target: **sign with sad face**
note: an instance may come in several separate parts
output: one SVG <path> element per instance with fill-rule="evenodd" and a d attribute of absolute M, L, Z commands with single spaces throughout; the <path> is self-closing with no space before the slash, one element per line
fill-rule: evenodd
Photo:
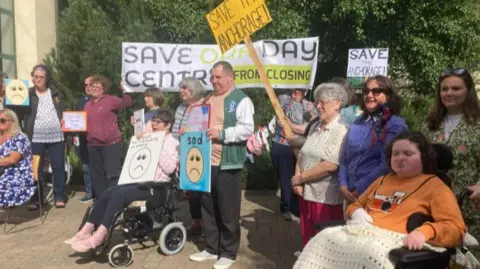
<path fill-rule="evenodd" d="M 5 88 L 5 101 L 6 105 L 23 106 L 29 106 L 29 80 L 6 79 L 5 82 L 6 87 Z"/>
<path fill-rule="evenodd" d="M 155 173 L 163 145 L 165 133 L 163 132 L 155 132 L 144 135 L 141 139 L 137 139 L 134 135 L 131 139 L 118 184 L 126 184 L 146 182 L 154 180 Z"/>
<path fill-rule="evenodd" d="M 206 132 L 202 131 L 196 131 L 194 132 L 187 132 L 182 135 L 180 141 L 180 188 L 184 190 L 200 191 L 205 192 L 210 192 L 211 184 L 211 166 L 210 162 L 211 150 L 211 142 L 207 138 Z"/>

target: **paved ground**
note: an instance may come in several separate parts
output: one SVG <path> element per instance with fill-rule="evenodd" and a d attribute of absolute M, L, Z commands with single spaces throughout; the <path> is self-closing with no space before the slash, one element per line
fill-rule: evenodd
<path fill-rule="evenodd" d="M 10 223 L 7 228 L 8 234 L 0 234 L 0 269 L 11 269 L 24 268 L 28 269 L 59 268 L 110 268 L 106 254 L 96 258 L 86 255 L 80 256 L 72 251 L 70 246 L 63 244 L 64 240 L 72 236 L 76 231 L 87 206 L 76 202 L 84 193 L 76 193 L 65 209 L 50 208 L 45 222 L 41 226 L 38 212 L 29 212 L 23 207 L 15 208 L 10 214 Z M 259 268 L 263 269 L 274 268 L 292 268 L 294 261 L 293 252 L 299 249 L 301 243 L 300 232 L 297 219 L 292 222 L 286 222 L 280 217 L 278 212 L 279 202 L 275 193 L 251 192 L 245 192 L 242 201 L 241 225 L 242 233 L 241 245 L 236 264 L 230 268 L 234 269 Z M 187 242 L 182 252 L 174 256 L 165 257 L 157 252 L 157 247 L 150 243 L 145 249 L 140 245 L 133 245 L 134 250 L 134 262 L 129 268 L 162 268 L 167 269 L 212 268 L 213 262 L 194 263 L 188 260 L 189 255 L 196 252 L 198 248 L 202 249 L 201 245 L 197 246 L 191 242 Z M 187 227 L 190 223 L 186 201 L 179 204 L 181 215 Z M 0 211 L 1 225 L 2 229 L 5 212 Z"/>

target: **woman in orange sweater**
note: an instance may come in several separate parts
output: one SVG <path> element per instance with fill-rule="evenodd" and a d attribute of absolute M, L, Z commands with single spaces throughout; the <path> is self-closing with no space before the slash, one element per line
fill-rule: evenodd
<path fill-rule="evenodd" d="M 393 268 L 394 266 L 388 258 L 388 253 L 392 249 L 403 245 L 411 250 L 418 250 L 427 247 L 453 247 L 461 245 L 466 229 L 462 216 L 455 197 L 450 188 L 434 175 L 436 168 L 436 155 L 431 145 L 422 133 L 409 131 L 401 134 L 394 139 L 386 149 L 387 162 L 393 172 L 379 178 L 361 195 L 357 201 L 349 206 L 346 213 L 352 219 L 344 226 L 325 229 L 310 241 L 295 264 L 294 268 L 346 268 Z M 433 218 L 434 222 L 426 222 L 412 231 L 407 232 L 407 221 L 412 213 L 421 213 L 429 215 Z M 379 263 L 371 264 L 370 256 Z"/>

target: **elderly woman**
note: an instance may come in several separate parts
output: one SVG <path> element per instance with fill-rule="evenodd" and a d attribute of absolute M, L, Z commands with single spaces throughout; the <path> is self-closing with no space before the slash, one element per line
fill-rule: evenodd
<path fill-rule="evenodd" d="M 14 206 L 23 204 L 29 200 L 34 194 L 36 189 L 33 178 L 32 163 L 32 156 L 31 145 L 26 135 L 21 132 L 18 119 L 15 113 L 9 109 L 0 109 L 0 166 L 1 170 L 0 181 L 0 205 L 5 206 Z"/>
<path fill-rule="evenodd" d="M 349 83 L 347 80 L 341 77 L 335 77 L 330 80 L 330 82 L 340 84 L 348 94 L 348 102 L 345 107 L 340 110 L 340 115 L 344 123 L 349 126 L 360 116 L 362 112 L 359 105 L 357 105 L 357 96 L 355 90 Z"/>
<path fill-rule="evenodd" d="M 358 196 L 364 192 L 376 178 L 390 171 L 384 156 L 384 147 L 396 136 L 400 133 L 407 130 L 407 126 L 403 118 L 398 116 L 401 106 L 401 98 L 395 93 L 393 83 L 390 79 L 384 76 L 378 75 L 367 79 L 364 84 L 363 95 L 363 101 L 360 106 L 364 113 L 351 125 L 343 147 L 339 170 L 340 190 L 345 199 L 349 202 L 354 202 Z"/>
<path fill-rule="evenodd" d="M 472 185 L 479 184 L 480 180 L 480 109 L 478 97 L 475 90 L 475 85 L 472 77 L 466 69 L 454 69 L 452 70 L 446 70 L 441 76 L 437 85 L 437 91 L 434 105 L 423 126 L 422 131 L 433 143 L 440 143 L 448 145 L 452 149 L 453 155 L 453 165 L 449 173 L 453 180 L 452 185 L 453 192 L 458 195 L 468 187 Z M 480 238 L 480 223 L 477 218 L 478 214 L 472 206 L 467 205 L 462 208 L 464 218 L 469 228 L 469 232 L 477 238 Z M 480 251 L 477 251 L 476 255 L 480 255 Z"/>
<path fill-rule="evenodd" d="M 118 125 L 117 117 L 120 110 L 132 106 L 132 100 L 129 95 L 125 94 L 121 98 L 107 94 L 111 86 L 110 80 L 102 76 L 94 76 L 91 81 L 90 99 L 85 105 L 84 109 L 87 113 L 87 144 L 90 173 L 93 189 L 93 194 L 96 199 L 100 198 L 103 192 L 108 188 L 116 185 L 120 172 L 121 160 L 123 155 L 121 139 L 121 132 Z"/>
<path fill-rule="evenodd" d="M 411 250 L 419 250 L 425 247 L 455 247 L 461 245 L 466 229 L 455 196 L 448 186 L 439 178 L 434 175 L 437 169 L 436 155 L 433 148 L 424 135 L 418 132 L 410 132 L 406 131 L 395 137 L 386 149 L 386 160 L 393 172 L 379 177 L 359 198 L 356 202 L 350 205 L 347 210 L 347 214 L 352 220 L 344 226 L 339 226 L 326 229 L 315 236 L 307 245 L 294 266 L 294 269 L 298 268 L 307 269 L 320 268 L 325 269 L 348 268 L 393 269 L 395 265 L 390 261 L 388 254 L 391 250 L 402 245 Z M 432 217 L 430 222 L 418 223 L 414 227 L 409 219 L 414 212 Z"/>
<path fill-rule="evenodd" d="M 53 174 L 53 179 L 55 207 L 60 208 L 65 207 L 66 197 L 64 193 L 65 179 L 65 151 L 64 134 L 61 128 L 61 122 L 63 115 L 64 107 L 64 99 L 62 94 L 51 85 L 52 81 L 50 72 L 46 65 L 35 65 L 31 73 L 34 86 L 29 89 L 30 101 L 30 106 L 24 115 L 24 129 L 32 143 L 32 153 L 40 156 L 39 175 L 40 185 L 42 194 L 43 178 L 43 161 L 47 151 L 48 152 Z M 38 203 L 43 201 L 42 197 L 35 197 L 34 202 L 28 208 L 32 210 L 38 208 Z"/>
<path fill-rule="evenodd" d="M 182 102 L 177 108 L 175 114 L 175 119 L 172 131 L 173 136 L 178 139 L 184 132 L 189 115 L 189 111 L 192 106 L 202 104 L 205 96 L 207 92 L 200 81 L 193 77 L 186 77 L 179 82 L 180 96 Z M 201 198 L 201 194 L 197 192 L 189 192 L 188 197 L 190 214 L 193 220 L 192 226 L 188 230 L 189 235 L 200 235 L 202 232 Z"/>
<path fill-rule="evenodd" d="M 147 88 L 144 92 L 144 97 L 145 107 L 149 110 L 145 113 L 144 118 L 145 129 L 144 131 L 148 132 L 152 131 L 151 124 L 151 120 L 157 109 L 161 106 L 162 106 L 165 100 L 164 94 L 160 88 L 153 87 L 151 88 Z M 132 125 L 135 126 L 135 120 L 133 115 L 130 120 Z"/>
<path fill-rule="evenodd" d="M 318 86 L 314 91 L 315 103 L 319 116 L 320 120 L 310 131 L 304 144 L 300 151 L 294 175 L 291 180 L 291 184 L 294 190 L 300 196 L 300 223 L 303 242 L 304 247 L 310 238 L 315 235 L 315 231 L 314 224 L 322 221 L 337 220 L 343 220 L 343 199 L 340 193 L 337 175 L 337 171 L 339 163 L 339 158 L 342 142 L 347 132 L 347 128 L 340 118 L 339 112 L 341 107 L 348 102 L 348 97 L 344 89 L 339 85 L 335 83 L 325 83 Z"/>

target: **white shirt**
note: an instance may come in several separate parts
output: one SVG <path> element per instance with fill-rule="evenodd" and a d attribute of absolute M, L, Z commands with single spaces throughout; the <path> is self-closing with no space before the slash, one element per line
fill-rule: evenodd
<path fill-rule="evenodd" d="M 463 114 L 459 114 L 457 115 L 448 115 L 445 117 L 443 122 L 444 128 L 445 139 L 448 139 L 451 133 L 457 126 L 463 117 Z"/>

